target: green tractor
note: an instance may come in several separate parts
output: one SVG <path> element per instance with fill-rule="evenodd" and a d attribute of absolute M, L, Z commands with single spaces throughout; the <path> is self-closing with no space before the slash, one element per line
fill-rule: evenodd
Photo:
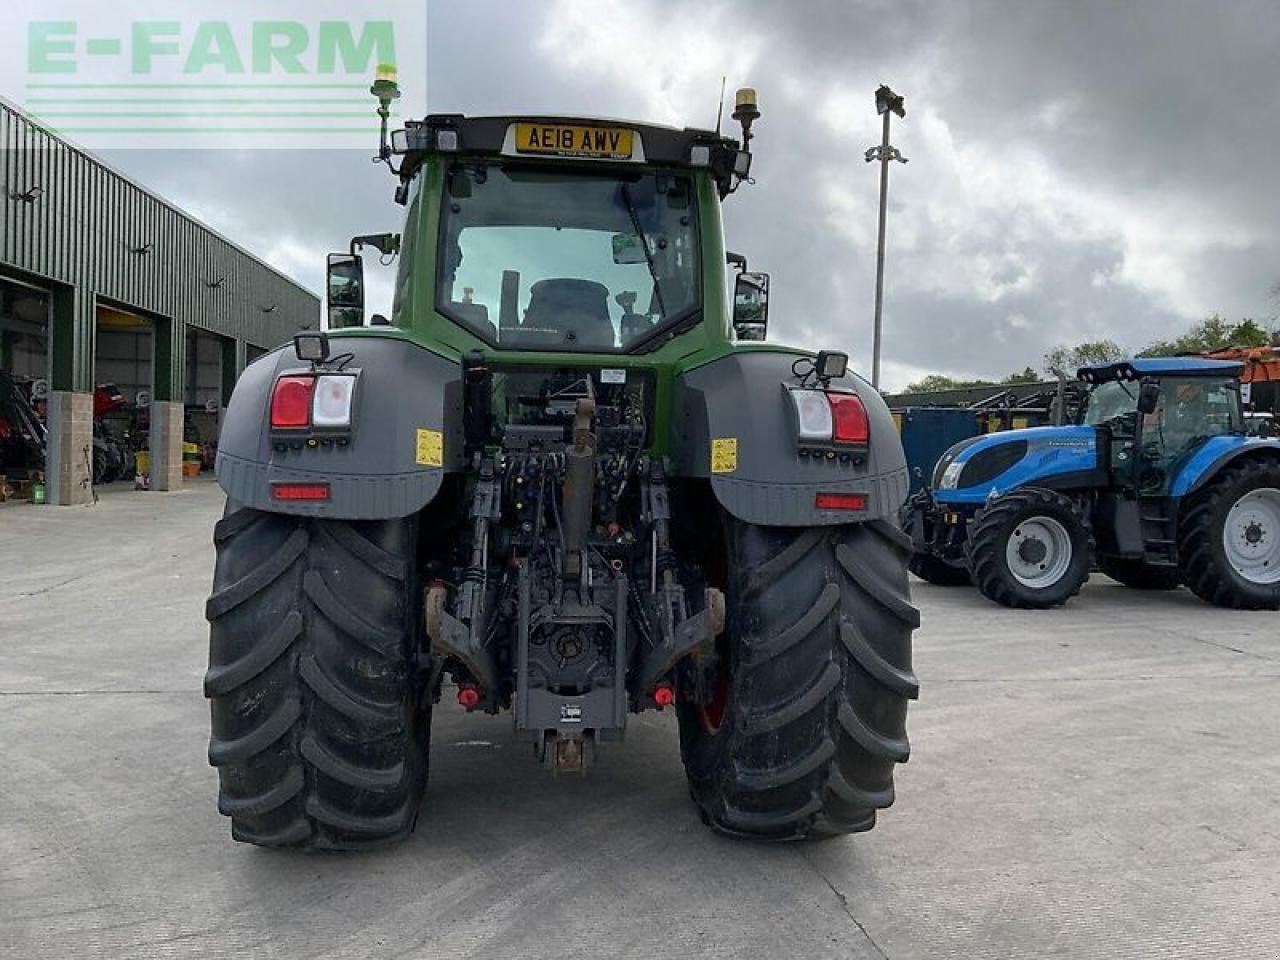
<path fill-rule="evenodd" d="M 602 745 L 621 741 L 630 713 L 673 709 L 692 796 L 705 822 L 720 832 L 762 840 L 819 837 L 868 830 L 894 798 L 893 769 L 907 759 L 906 702 L 917 695 L 910 640 L 919 618 L 907 591 L 911 544 L 896 524 L 909 481 L 891 414 L 871 386 L 848 372 L 846 354 L 767 345 L 768 279 L 722 246 L 721 202 L 749 177 L 754 92 L 741 91 L 735 113 L 744 135 L 587 119 L 433 115 L 387 137 L 386 109 L 396 85 L 386 76 L 373 89 L 382 101 L 383 151 L 408 213 L 401 236 L 363 236 L 329 262 L 329 332 L 307 332 L 247 367 L 228 407 L 215 470 L 229 501 L 214 534 L 218 558 L 210 600 L 211 654 L 204 690 L 213 703 L 209 760 L 220 772 L 219 806 L 236 839 L 271 847 L 356 848 L 398 840 L 413 830 L 426 780 L 432 707 L 446 694 L 468 712 L 512 713 L 515 737 L 556 774 L 583 774 Z M 364 326 L 362 245 L 400 256 L 392 316 Z"/>

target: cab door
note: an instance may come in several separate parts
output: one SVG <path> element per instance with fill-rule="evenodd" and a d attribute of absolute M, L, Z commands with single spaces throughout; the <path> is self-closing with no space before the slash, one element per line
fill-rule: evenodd
<path fill-rule="evenodd" d="M 1142 417 L 1140 423 L 1141 451 L 1138 487 L 1143 495 L 1167 496 L 1175 479 L 1188 460 L 1212 437 L 1244 432 L 1238 382 L 1233 378 L 1197 376 L 1161 378 L 1160 393 L 1155 411 Z"/>

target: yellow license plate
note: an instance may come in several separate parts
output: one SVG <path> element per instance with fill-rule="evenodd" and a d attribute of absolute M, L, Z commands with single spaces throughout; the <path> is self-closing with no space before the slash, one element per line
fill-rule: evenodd
<path fill-rule="evenodd" d="M 516 123 L 516 148 L 518 152 L 623 160 L 630 159 L 633 154 L 633 130 L 623 128 L 533 123 Z"/>

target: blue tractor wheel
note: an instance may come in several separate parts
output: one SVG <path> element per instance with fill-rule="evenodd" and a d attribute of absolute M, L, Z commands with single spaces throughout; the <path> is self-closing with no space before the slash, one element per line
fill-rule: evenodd
<path fill-rule="evenodd" d="M 1255 459 L 1227 467 L 1185 510 L 1180 526 L 1179 541 L 1180 564 L 1184 581 L 1197 596 L 1215 605 L 1239 609 L 1280 609 L 1280 459 Z"/>
<path fill-rule="evenodd" d="M 1028 609 L 1045 609 L 1061 605 L 1078 592 L 1088 578 L 1090 562 L 1089 532 L 1080 506 L 1070 498 L 1053 490 L 1025 487 L 994 499 L 975 516 L 967 545 L 969 567 L 976 585 L 986 597 L 1004 606 Z"/>

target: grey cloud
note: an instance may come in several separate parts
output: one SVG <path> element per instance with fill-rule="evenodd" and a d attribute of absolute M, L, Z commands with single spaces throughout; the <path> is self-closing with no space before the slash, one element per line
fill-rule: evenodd
<path fill-rule="evenodd" d="M 709 7 L 670 0 L 632 0 L 632 8 L 653 11 L 655 30 L 680 30 L 690 12 L 720 11 L 715 70 L 735 79 L 744 41 L 763 40 L 752 74 L 764 111 L 757 142 L 757 183 L 731 199 L 724 210 L 730 246 L 773 273 L 777 335 L 798 342 L 844 346 L 868 369 L 874 262 L 876 176 L 860 155 L 879 136 L 870 93 L 881 80 L 902 88 L 909 110 L 893 137 L 912 162 L 894 169 L 886 291 L 886 360 L 969 375 L 1000 374 L 1037 362 L 1047 346 L 1079 336 L 1109 335 L 1134 347 L 1210 309 L 1234 316 L 1274 314 L 1267 290 L 1280 276 L 1280 188 L 1273 170 L 1280 151 L 1280 21 L 1273 2 L 974 2 L 742 2 Z M 318 288 L 324 253 L 354 233 L 394 228 L 404 212 L 391 202 L 392 180 L 363 153 L 347 152 L 121 153 L 110 159 L 177 202 L 195 207 L 247 248 L 265 255 L 286 239 L 313 252 L 313 266 L 300 269 L 300 280 Z M 566 65 L 571 59 L 539 39 L 554 32 L 547 4 L 487 1 L 430 5 L 428 84 L 431 109 L 475 113 L 542 111 L 641 115 L 649 94 L 672 81 L 651 71 L 626 77 Z M 685 106 L 685 123 L 708 125 L 715 91 L 696 92 Z M 1010 178 L 1007 200 L 987 187 L 968 203 L 969 180 Z M 848 114 L 831 127 L 825 107 L 831 96 L 846 97 Z M 1045 180 L 1033 189 L 1015 178 L 1039 171 Z M 1133 242 L 1148 222 L 1167 233 Z M 959 170 L 944 151 L 961 150 Z"/>

